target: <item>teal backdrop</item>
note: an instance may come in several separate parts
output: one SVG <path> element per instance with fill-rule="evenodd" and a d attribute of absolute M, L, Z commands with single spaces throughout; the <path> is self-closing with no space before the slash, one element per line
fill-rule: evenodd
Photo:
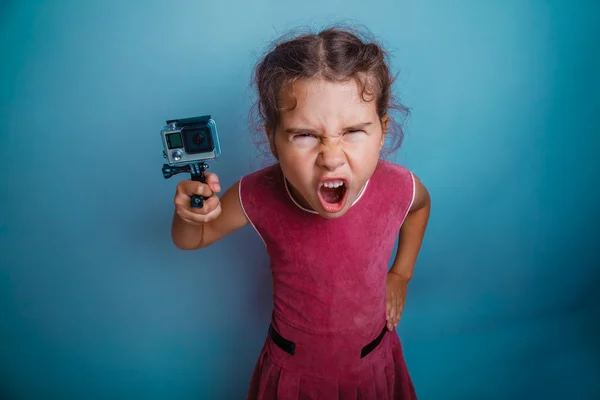
<path fill-rule="evenodd" d="M 4 1 L 0 6 L 0 165 L 1 189 L 0 240 L 0 385 L 1 399 L 243 399 L 268 326 L 272 293 L 268 261 L 260 239 L 249 226 L 205 250 L 193 252 L 178 251 L 170 241 L 173 193 L 179 177 L 165 180 L 160 171 L 163 161 L 159 132 L 165 120 L 209 113 L 217 120 L 224 155 L 210 165 L 225 186 L 266 164 L 248 134 L 248 112 L 254 96 L 249 85 L 252 67 L 269 42 L 296 25 L 320 26 L 340 21 L 364 24 L 388 46 L 398 78 L 396 92 L 412 112 L 402 149 L 391 158 L 416 172 L 430 190 L 433 204 L 430 224 L 410 289 L 399 331 L 416 388 L 421 399 L 600 399 L 600 266 L 598 225 L 600 124 L 600 4 L 593 1 L 339 1 L 335 0 L 275 1 L 28 1 Z"/>

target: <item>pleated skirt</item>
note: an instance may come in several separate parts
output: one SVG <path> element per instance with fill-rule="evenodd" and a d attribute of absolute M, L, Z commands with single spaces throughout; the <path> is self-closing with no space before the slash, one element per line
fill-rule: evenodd
<path fill-rule="evenodd" d="M 253 373 L 248 394 L 248 400 L 297 400 L 302 399 L 321 400 L 413 400 L 417 398 L 404 358 L 400 340 L 395 331 L 385 333 L 378 345 L 367 355 L 361 358 L 361 347 L 369 341 L 362 340 L 354 335 L 350 337 L 313 335 L 293 330 L 286 326 L 279 325 L 287 339 L 292 339 L 295 344 L 295 353 L 291 354 L 285 351 L 268 335 L 260 354 Z"/>

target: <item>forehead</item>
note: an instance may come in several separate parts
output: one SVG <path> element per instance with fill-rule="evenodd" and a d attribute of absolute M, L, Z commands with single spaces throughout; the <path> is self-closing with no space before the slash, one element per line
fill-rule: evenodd
<path fill-rule="evenodd" d="M 299 80 L 286 88 L 282 89 L 281 98 L 281 125 L 286 127 L 292 125 L 300 125 L 323 129 L 328 128 L 335 129 L 343 125 L 367 122 L 372 122 L 377 119 L 376 105 L 375 101 L 367 101 L 363 98 L 360 86 L 354 79 L 343 82 L 333 82 L 322 79 L 311 79 L 309 80 Z"/>

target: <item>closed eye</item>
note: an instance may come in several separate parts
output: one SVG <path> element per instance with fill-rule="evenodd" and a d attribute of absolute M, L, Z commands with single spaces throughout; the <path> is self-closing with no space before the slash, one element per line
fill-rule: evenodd
<path fill-rule="evenodd" d="M 357 135 L 367 133 L 363 130 L 357 129 L 353 130 L 349 130 L 344 133 L 344 136 L 348 135 L 357 136 Z"/>
<path fill-rule="evenodd" d="M 294 135 L 294 138 L 300 138 L 315 137 L 315 135 L 308 133 L 302 133 Z"/>
<path fill-rule="evenodd" d="M 361 129 L 350 129 L 345 132 L 343 136 L 345 140 L 345 141 L 352 142 L 362 142 L 367 136 L 365 131 Z"/>

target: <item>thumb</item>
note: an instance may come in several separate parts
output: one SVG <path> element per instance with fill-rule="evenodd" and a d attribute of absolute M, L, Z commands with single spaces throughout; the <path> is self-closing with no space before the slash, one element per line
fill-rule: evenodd
<path fill-rule="evenodd" d="M 218 176 L 214 173 L 206 172 L 205 175 L 206 180 L 205 178 L 206 183 L 209 187 L 214 193 L 220 192 L 221 190 L 220 184 Z"/>

